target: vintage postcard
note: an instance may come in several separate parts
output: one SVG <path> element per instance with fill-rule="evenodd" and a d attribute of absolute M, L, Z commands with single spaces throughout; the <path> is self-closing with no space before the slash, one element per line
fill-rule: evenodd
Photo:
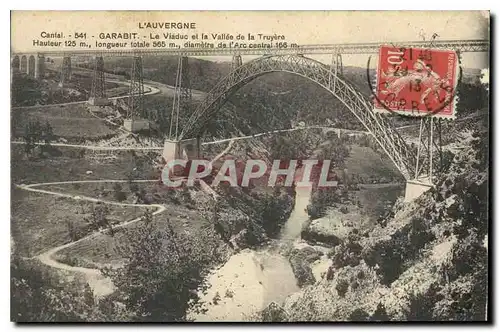
<path fill-rule="evenodd" d="M 12 11 L 11 16 L 11 321 L 19 322 L 289 322 L 489 321 L 489 225 L 490 13 L 486 11 L 262 11 Z"/>

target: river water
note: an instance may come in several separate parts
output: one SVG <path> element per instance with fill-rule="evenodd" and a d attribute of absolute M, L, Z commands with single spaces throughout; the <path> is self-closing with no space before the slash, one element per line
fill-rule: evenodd
<path fill-rule="evenodd" d="M 300 290 L 297 284 L 293 271 L 287 258 L 279 253 L 279 245 L 271 248 L 264 248 L 257 250 L 245 249 L 234 255 L 220 268 L 208 276 L 209 288 L 205 294 L 200 294 L 201 300 L 208 304 L 204 305 L 208 310 L 204 313 L 191 313 L 189 317 L 198 321 L 239 321 L 251 318 L 251 314 L 263 309 L 271 302 L 281 303 L 286 297 Z M 311 187 L 301 187 L 296 189 L 295 206 L 289 218 L 284 226 L 278 244 L 290 244 L 299 239 L 303 223 L 308 219 L 306 208 L 309 203 L 311 192 Z M 213 300 L 217 297 L 217 293 L 221 299 L 215 304 Z"/>
<path fill-rule="evenodd" d="M 285 224 L 276 245 L 271 246 L 257 250 L 245 249 L 232 256 L 224 265 L 210 274 L 207 278 L 209 287 L 205 294 L 199 293 L 201 300 L 205 303 L 204 307 L 206 311 L 202 313 L 191 312 L 188 317 L 197 321 L 232 321 L 253 320 L 251 315 L 263 309 L 271 302 L 281 303 L 288 296 L 300 290 L 297 284 L 293 271 L 287 258 L 281 254 L 279 248 L 285 246 L 293 246 L 298 248 L 308 245 L 300 240 L 300 236 L 303 224 L 308 220 L 306 208 L 309 203 L 311 194 L 311 187 L 297 187 L 294 208 L 289 218 Z M 366 212 L 375 215 L 379 213 L 382 205 L 387 204 L 387 200 L 378 200 L 377 196 L 382 191 L 386 193 L 385 198 L 395 201 L 401 190 L 401 186 L 383 186 L 383 190 L 376 185 L 361 189 L 368 192 L 362 196 L 368 197 L 372 203 Z M 322 258 L 311 265 L 315 278 L 319 280 L 321 273 L 326 271 L 330 262 L 324 254 Z"/>

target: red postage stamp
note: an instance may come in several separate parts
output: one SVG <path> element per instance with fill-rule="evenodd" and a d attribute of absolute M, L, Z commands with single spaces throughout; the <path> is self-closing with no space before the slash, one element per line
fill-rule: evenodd
<path fill-rule="evenodd" d="M 383 113 L 392 112 L 410 116 L 423 116 L 430 115 L 442 118 L 455 118 L 455 99 L 458 76 L 458 57 L 455 51 L 433 49 L 409 48 L 386 46 L 381 46 L 379 54 L 379 60 L 377 70 L 377 83 L 375 89 L 375 111 Z"/>

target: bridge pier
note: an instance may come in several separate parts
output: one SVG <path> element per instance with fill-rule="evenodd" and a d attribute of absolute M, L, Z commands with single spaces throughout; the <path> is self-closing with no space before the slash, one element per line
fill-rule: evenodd
<path fill-rule="evenodd" d="M 137 132 L 150 129 L 150 124 L 149 120 L 137 118 L 132 118 L 134 119 L 124 119 L 124 123 L 123 125 L 125 129 L 131 132 Z"/>
<path fill-rule="evenodd" d="M 18 69 L 20 73 L 27 73 L 27 57 L 24 55 L 20 55 L 19 58 L 19 65 Z"/>
<path fill-rule="evenodd" d="M 71 61 L 71 57 L 69 56 L 64 56 L 63 59 L 61 70 L 61 75 L 59 85 L 59 87 L 64 87 L 65 83 L 70 81 L 71 79 L 72 74 Z"/>
<path fill-rule="evenodd" d="M 25 74 L 33 78 L 38 79 L 44 78 L 45 74 L 45 58 L 44 54 L 40 53 L 34 54 L 26 54 L 16 55 L 13 60 L 12 66 L 17 70 L 18 69 L 20 73 Z"/>
<path fill-rule="evenodd" d="M 136 132 L 150 129 L 150 124 L 149 119 L 145 119 L 147 115 L 144 108 L 144 93 L 143 74 L 142 57 L 138 56 L 134 56 L 130 77 L 130 82 L 127 113 L 124 122 L 124 128 L 132 132 Z"/>
<path fill-rule="evenodd" d="M 35 60 L 34 77 L 36 79 L 44 78 L 45 76 L 45 57 L 44 55 L 39 53 L 35 56 Z"/>
<path fill-rule="evenodd" d="M 96 56 L 94 59 L 94 68 L 92 85 L 91 90 L 90 97 L 87 104 L 94 106 L 105 106 L 109 104 L 109 100 L 106 96 L 105 91 L 104 68 L 104 62 L 102 56 Z"/>
<path fill-rule="evenodd" d="M 242 58 L 240 54 L 234 54 L 232 60 L 231 66 L 231 70 L 234 70 L 242 65 Z"/>
<path fill-rule="evenodd" d="M 424 181 L 414 180 L 407 180 L 406 184 L 404 202 L 409 202 L 413 201 L 429 190 L 434 187 L 434 185 L 428 181 L 422 180 Z"/>
<path fill-rule="evenodd" d="M 192 138 L 178 141 L 174 140 L 165 140 L 164 147 L 162 155 L 166 162 L 177 159 L 192 160 L 201 158 L 201 146 L 199 138 Z"/>

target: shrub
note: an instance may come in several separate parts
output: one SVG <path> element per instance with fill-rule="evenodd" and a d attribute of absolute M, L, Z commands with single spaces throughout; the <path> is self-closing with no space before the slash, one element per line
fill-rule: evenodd
<path fill-rule="evenodd" d="M 271 302 L 260 314 L 262 323 L 263 322 L 285 322 L 288 320 L 288 316 L 286 312 L 281 306 L 274 302 Z"/>
<path fill-rule="evenodd" d="M 82 237 L 83 237 L 83 235 L 75 226 L 73 221 L 71 220 L 66 220 L 66 225 L 69 237 L 72 242 L 75 241 L 76 241 Z"/>
<path fill-rule="evenodd" d="M 14 253 L 14 257 L 11 267 L 11 322 L 63 322 L 128 321 L 128 314 L 124 310 L 120 310 L 116 304 L 112 302 L 96 305 L 93 293 L 88 284 L 83 285 L 76 281 L 69 282 L 49 270 L 37 265 L 32 261 L 28 261 L 17 258 Z"/>
<path fill-rule="evenodd" d="M 349 238 L 333 249 L 332 261 L 335 268 L 340 268 L 348 265 L 352 267 L 357 266 L 360 262 L 362 258 L 362 248 L 360 244 L 351 237 L 347 237 Z"/>
<path fill-rule="evenodd" d="M 199 300 L 196 290 L 203 287 L 202 281 L 209 267 L 213 264 L 219 262 L 216 237 L 208 228 L 196 238 L 187 238 L 185 234 L 177 234 L 173 229 L 168 219 L 164 222 L 166 229 L 159 227 L 153 219 L 152 213 L 148 211 L 144 215 L 140 224 L 132 229 L 124 229 L 123 241 L 117 243 L 116 251 L 126 262 L 122 267 L 115 269 L 106 268 L 102 269 L 104 275 L 110 277 L 117 290 L 117 295 L 124 304 L 127 310 L 134 313 L 134 320 L 145 322 L 185 321 L 188 308 L 196 305 Z"/>
<path fill-rule="evenodd" d="M 358 308 L 359 309 L 355 309 L 350 315 L 348 319 L 348 321 L 368 321 L 370 317 L 368 313 L 367 312 L 363 310 Z"/>
<path fill-rule="evenodd" d="M 336 287 L 337 292 L 340 297 L 344 297 L 348 290 L 349 286 L 349 285 L 348 281 L 344 279 L 339 279 L 341 280 L 338 280 L 335 289 Z"/>
<path fill-rule="evenodd" d="M 114 187 L 113 185 L 114 195 L 115 199 L 119 202 L 126 200 L 127 196 L 125 192 L 123 192 L 122 187 L 120 183 L 115 183 Z"/>
<path fill-rule="evenodd" d="M 381 303 L 380 302 L 377 306 L 377 308 L 370 318 L 371 321 L 390 321 L 390 318 L 386 311 L 386 310 L 385 306 Z"/>

